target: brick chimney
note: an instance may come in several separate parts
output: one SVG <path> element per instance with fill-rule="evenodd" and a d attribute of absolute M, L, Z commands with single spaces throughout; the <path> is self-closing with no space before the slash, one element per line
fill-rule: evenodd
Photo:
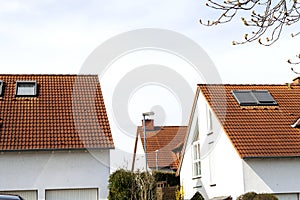
<path fill-rule="evenodd" d="M 152 119 L 145 119 L 146 129 L 146 131 L 154 131 L 155 130 L 154 125 L 154 120 Z M 142 121 L 142 126 L 144 126 L 143 119 Z"/>
<path fill-rule="evenodd" d="M 293 84 L 296 85 L 300 85 L 300 77 L 295 77 L 297 78 L 293 79 Z"/>

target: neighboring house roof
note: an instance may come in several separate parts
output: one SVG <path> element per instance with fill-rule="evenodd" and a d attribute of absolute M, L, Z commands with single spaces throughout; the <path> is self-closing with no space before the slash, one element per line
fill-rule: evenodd
<path fill-rule="evenodd" d="M 300 85 L 209 85 L 199 84 L 198 88 L 202 93 L 215 114 L 232 143 L 241 158 L 278 157 L 300 157 L 300 129 L 291 127 L 300 116 Z M 236 99 L 232 94 L 232 90 L 268 90 L 278 104 L 275 106 L 240 106 Z M 224 99 L 220 98 L 223 94 Z"/>
<path fill-rule="evenodd" d="M 4 91 L 3 95 L 0 99 L 0 151 L 42 150 L 87 149 L 106 149 L 114 148 L 113 141 L 107 115 L 101 90 L 99 80 L 97 75 L 0 75 L 0 79 L 4 84 Z M 37 82 L 37 95 L 29 97 L 16 97 L 16 81 L 30 81 L 28 80 Z"/>
<path fill-rule="evenodd" d="M 187 126 L 155 126 L 153 130 L 146 130 L 146 138 L 147 158 L 148 164 L 150 168 L 155 169 L 156 167 L 156 150 L 158 150 L 157 154 L 158 166 L 159 169 L 165 168 L 174 170 L 175 172 L 178 168 L 180 158 L 184 140 L 187 132 Z M 140 136 L 142 144 L 144 148 L 144 136 L 143 127 L 139 126 L 137 129 L 137 132 Z"/>

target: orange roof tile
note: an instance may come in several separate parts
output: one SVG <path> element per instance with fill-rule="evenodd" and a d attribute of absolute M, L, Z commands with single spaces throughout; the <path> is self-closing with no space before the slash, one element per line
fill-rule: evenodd
<path fill-rule="evenodd" d="M 291 127 L 300 116 L 300 85 L 292 85 L 290 89 L 287 85 L 207 85 L 201 84 L 197 87 L 203 94 L 210 106 L 222 125 L 225 131 L 241 158 L 260 157 L 300 157 L 300 129 Z M 230 92 L 233 90 L 268 90 L 277 102 L 279 106 L 245 106 L 241 107 Z"/>
<path fill-rule="evenodd" d="M 182 147 L 183 145 L 184 139 L 187 133 L 187 126 L 170 126 L 158 127 L 156 126 L 154 131 L 146 131 L 147 136 L 146 138 L 147 150 L 147 154 L 148 164 L 150 168 L 155 169 L 156 167 L 156 150 L 158 150 L 157 154 L 158 162 L 158 168 L 168 168 L 176 171 L 179 165 L 179 161 L 181 156 Z M 137 130 L 140 135 L 142 142 L 144 148 L 144 135 L 143 130 L 140 125 Z"/>
<path fill-rule="evenodd" d="M 0 75 L 0 80 L 4 81 L 4 93 L 0 100 L 0 151 L 27 150 L 44 150 L 67 149 L 105 148 L 114 148 L 113 141 L 99 82 L 97 75 Z M 15 97 L 17 80 L 35 80 L 38 85 L 38 93 L 37 97 Z"/>

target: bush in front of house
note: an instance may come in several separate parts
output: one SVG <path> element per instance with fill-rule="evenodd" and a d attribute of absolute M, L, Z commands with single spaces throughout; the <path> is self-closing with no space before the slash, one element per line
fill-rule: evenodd
<path fill-rule="evenodd" d="M 258 194 L 254 192 L 250 192 L 246 193 L 242 195 L 241 195 L 236 199 L 239 200 L 278 200 L 278 199 L 275 195 L 271 194 L 264 193 L 260 194 Z"/>
<path fill-rule="evenodd" d="M 156 190 L 155 192 L 156 186 L 155 179 L 150 173 L 146 172 L 142 172 L 138 171 L 133 173 L 133 172 L 122 169 L 120 169 L 111 174 L 109 178 L 109 184 L 108 186 L 109 190 L 109 194 L 108 199 L 111 200 L 149 200 L 156 199 Z"/>
<path fill-rule="evenodd" d="M 134 176 L 132 172 L 124 170 L 125 169 L 121 169 L 114 172 L 114 173 L 110 175 L 109 180 L 109 184 L 108 186 L 109 190 L 109 194 L 108 199 L 111 200 L 118 200 L 120 199 L 127 200 L 131 199 L 131 196 L 132 184 Z"/>
<path fill-rule="evenodd" d="M 253 200 L 278 200 L 278 199 L 275 195 L 271 194 L 264 193 L 262 194 L 257 194 Z"/>
<path fill-rule="evenodd" d="M 192 200 L 204 200 L 203 196 L 198 192 L 197 191 L 191 199 Z"/>
<path fill-rule="evenodd" d="M 156 184 L 154 176 L 151 173 L 147 172 L 142 172 L 138 171 L 134 173 L 134 177 L 132 195 L 132 199 L 135 200 L 151 200 L 156 199 Z"/>
<path fill-rule="evenodd" d="M 238 197 L 237 196 L 237 200 L 253 200 L 254 198 L 257 194 L 254 192 L 249 192 L 244 194 L 243 194 Z"/>

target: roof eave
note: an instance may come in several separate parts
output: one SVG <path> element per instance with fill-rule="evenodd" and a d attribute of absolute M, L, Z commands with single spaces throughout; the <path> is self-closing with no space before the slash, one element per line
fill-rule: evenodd
<path fill-rule="evenodd" d="M 196 107 L 197 107 L 197 104 L 200 92 L 200 85 L 198 84 L 196 91 L 192 108 L 189 120 L 189 124 L 188 124 L 187 128 L 186 132 L 187 131 L 186 137 L 184 139 L 184 144 L 182 150 L 182 154 L 180 155 L 182 155 L 179 161 L 179 165 L 177 170 L 176 172 L 176 176 L 179 176 L 182 165 L 182 162 L 184 158 L 186 148 L 187 144 L 187 141 L 189 137 L 190 132 L 191 124 L 193 120 L 194 115 Z"/>
<path fill-rule="evenodd" d="M 293 156 L 246 156 L 240 157 L 244 160 L 259 159 L 287 159 L 300 158 L 300 155 L 297 155 Z"/>
<path fill-rule="evenodd" d="M 107 147 L 91 148 L 57 148 L 41 149 L 18 149 L 4 150 L 0 150 L 0 152 L 4 152 L 2 153 L 9 152 L 38 152 L 38 151 L 42 152 L 59 151 L 81 151 L 98 150 L 111 150 L 115 149 L 114 145 L 113 147 Z"/>

